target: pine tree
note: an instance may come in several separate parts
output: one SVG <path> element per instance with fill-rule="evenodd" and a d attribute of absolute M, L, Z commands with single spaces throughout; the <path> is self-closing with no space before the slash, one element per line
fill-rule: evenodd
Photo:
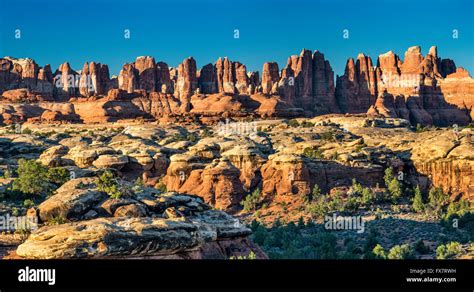
<path fill-rule="evenodd" d="M 421 192 L 419 187 L 418 184 L 414 190 L 414 197 L 412 206 L 413 208 L 416 212 L 420 212 L 424 210 L 424 205 Z"/>

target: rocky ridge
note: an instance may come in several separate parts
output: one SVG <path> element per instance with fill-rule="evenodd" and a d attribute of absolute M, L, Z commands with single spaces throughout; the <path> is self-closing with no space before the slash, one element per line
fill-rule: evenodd
<path fill-rule="evenodd" d="M 259 72 L 248 72 L 245 64 L 225 58 L 220 58 L 213 64 L 206 64 L 199 71 L 196 62 L 192 57 L 187 58 L 176 68 L 171 68 L 165 63 L 148 56 L 138 57 L 134 62 L 125 64 L 117 77 L 110 77 L 107 65 L 94 62 L 86 62 L 81 71 L 74 71 L 66 61 L 53 73 L 49 65 L 41 67 L 30 59 L 15 59 L 8 57 L 0 59 L 0 92 L 2 96 L 0 103 L 0 121 L 4 124 L 45 121 L 94 123 L 115 121 L 121 119 L 174 120 L 199 119 L 204 122 L 217 122 L 222 115 L 226 117 L 240 117 L 252 115 L 259 117 L 283 117 L 312 116 L 331 113 L 366 113 L 371 116 L 395 117 L 409 120 L 412 124 L 445 126 L 454 124 L 465 125 L 471 121 L 472 96 L 474 91 L 474 81 L 464 69 L 457 67 L 452 60 L 439 58 L 436 47 L 431 47 L 427 55 L 423 57 L 420 47 L 415 46 L 408 49 L 403 60 L 391 51 L 379 56 L 376 63 L 370 57 L 360 53 L 355 60 L 351 58 L 347 61 L 345 72 L 334 81 L 334 73 L 329 62 L 321 52 L 303 49 L 299 55 L 290 56 L 285 67 L 280 71 L 276 62 L 264 63 L 260 81 Z"/>

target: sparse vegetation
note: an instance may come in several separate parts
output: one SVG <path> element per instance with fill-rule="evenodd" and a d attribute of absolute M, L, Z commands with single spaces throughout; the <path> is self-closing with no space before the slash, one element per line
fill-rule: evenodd
<path fill-rule="evenodd" d="M 299 123 L 296 119 L 292 119 L 288 121 L 288 125 L 291 127 L 299 127 L 300 124 Z"/>
<path fill-rule="evenodd" d="M 70 174 L 68 170 L 64 168 L 60 167 L 55 167 L 53 168 L 49 168 L 47 173 L 47 177 L 49 181 L 59 186 L 63 184 L 69 180 L 70 176 Z"/>
<path fill-rule="evenodd" d="M 47 195 L 53 188 L 49 180 L 48 175 L 48 169 L 40 163 L 32 160 L 19 159 L 17 172 L 18 176 L 14 181 L 12 186 L 12 190 L 20 192 L 27 195 Z"/>
<path fill-rule="evenodd" d="M 319 133 L 320 139 L 322 140 L 329 141 L 333 141 L 335 139 L 334 134 L 332 131 L 327 131 L 325 132 Z"/>
<path fill-rule="evenodd" d="M 314 127 L 314 123 L 313 123 L 305 120 L 301 122 L 300 126 L 305 127 Z"/>
<path fill-rule="evenodd" d="M 23 206 L 28 209 L 34 206 L 36 204 L 32 201 L 34 200 L 28 199 L 26 199 L 25 201 L 24 199 Z"/>
<path fill-rule="evenodd" d="M 165 183 L 163 181 L 163 177 L 161 178 L 160 179 L 155 186 L 156 189 L 160 191 L 160 193 L 165 193 L 167 192 L 167 188 Z"/>
<path fill-rule="evenodd" d="M 106 169 L 96 180 L 96 184 L 99 191 L 107 193 L 111 198 L 116 199 L 130 195 L 131 191 L 125 184 L 121 184 L 112 172 Z"/>
<path fill-rule="evenodd" d="M 404 244 L 402 245 L 396 245 L 390 249 L 390 250 L 387 255 L 387 259 L 412 259 L 414 254 L 414 251 L 412 247 L 408 244 Z"/>
<path fill-rule="evenodd" d="M 261 202 L 261 192 L 259 188 L 257 188 L 250 194 L 246 196 L 246 197 L 241 203 L 243 207 L 244 211 L 250 212 L 251 211 L 256 211 L 260 202 Z"/>
<path fill-rule="evenodd" d="M 22 130 L 22 134 L 32 135 L 30 134 L 32 134 L 32 130 L 28 128 L 26 128 Z"/>
<path fill-rule="evenodd" d="M 438 216 L 442 215 L 443 208 L 448 204 L 449 200 L 449 196 L 443 192 L 442 188 L 434 187 L 433 187 L 429 190 L 428 201 L 428 205 L 433 213 Z"/>
<path fill-rule="evenodd" d="M 55 216 L 49 220 L 48 223 L 51 225 L 57 225 L 67 223 L 67 219 L 63 217 L 59 216 Z"/>
<path fill-rule="evenodd" d="M 311 223 L 305 224 L 301 221 L 297 224 L 291 222 L 283 226 L 278 220 L 270 227 L 266 227 L 254 220 L 251 224 L 251 228 L 253 232 L 252 238 L 255 243 L 261 247 L 271 259 L 336 259 L 342 256 L 337 247 L 336 240 L 336 236 L 329 232 L 318 228 Z"/>
<path fill-rule="evenodd" d="M 310 159 L 323 159 L 324 157 L 320 149 L 318 148 L 315 149 L 311 148 L 308 147 L 303 150 L 303 156 L 304 156 Z"/>
<path fill-rule="evenodd" d="M 384 249 L 380 244 L 376 244 L 372 251 L 373 254 L 376 259 L 386 259 L 387 257 L 387 255 Z"/>
<path fill-rule="evenodd" d="M 461 246 L 459 242 L 450 242 L 446 244 L 439 245 L 436 250 L 436 258 L 439 259 L 446 259 L 451 258 L 461 253 Z"/>
<path fill-rule="evenodd" d="M 252 260 L 256 259 L 256 256 L 254 252 L 252 251 L 246 256 L 232 256 L 228 259 L 233 260 Z"/>

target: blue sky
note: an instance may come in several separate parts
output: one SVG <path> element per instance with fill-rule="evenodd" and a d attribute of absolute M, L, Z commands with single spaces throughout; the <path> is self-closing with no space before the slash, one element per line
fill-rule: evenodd
<path fill-rule="evenodd" d="M 33 58 L 40 66 L 50 63 L 55 70 L 63 61 L 69 61 L 75 70 L 81 69 L 85 61 L 95 61 L 108 64 L 112 74 L 117 74 L 124 63 L 133 61 L 137 56 L 150 55 L 175 67 L 185 58 L 193 55 L 199 68 L 223 55 L 246 64 L 249 70 L 261 70 L 263 62 L 276 60 L 282 69 L 289 55 L 298 54 L 304 48 L 322 51 L 337 74 L 342 74 L 348 57 L 356 57 L 360 51 L 370 55 L 375 62 L 378 55 L 391 49 L 402 57 L 406 49 L 414 45 L 420 45 L 425 55 L 431 45 L 438 45 L 438 56 L 454 59 L 457 65 L 464 67 L 474 74 L 474 3 L 470 0 L 443 0 L 401 1 L 381 0 L 377 1 L 323 0 L 318 1 L 300 0 L 207 0 L 193 1 L 189 0 L 159 1 L 144 0 L 132 1 L 91 0 L 71 1 L 0 0 L 0 56 L 25 57 Z M 131 39 L 124 39 L 124 29 L 130 29 Z M 452 39 L 452 29 L 458 29 L 459 39 Z M 15 39 L 15 29 L 21 29 L 21 39 Z M 349 39 L 343 39 L 343 29 L 349 29 Z M 240 38 L 234 39 L 234 29 L 239 29 Z"/>

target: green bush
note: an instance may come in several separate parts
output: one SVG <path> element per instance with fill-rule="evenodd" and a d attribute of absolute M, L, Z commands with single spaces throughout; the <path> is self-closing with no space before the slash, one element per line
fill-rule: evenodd
<path fill-rule="evenodd" d="M 303 127 L 314 127 L 314 123 L 307 121 L 303 121 L 300 125 Z"/>
<path fill-rule="evenodd" d="M 256 256 L 254 252 L 252 251 L 246 256 L 232 256 L 228 259 L 233 260 L 252 260 L 256 259 Z"/>
<path fill-rule="evenodd" d="M 446 259 L 451 258 L 461 253 L 462 250 L 459 242 L 450 242 L 446 244 L 438 246 L 436 250 L 436 258 L 439 259 Z"/>
<path fill-rule="evenodd" d="M 160 193 L 166 193 L 167 191 L 167 187 L 165 183 L 163 181 L 163 177 L 161 178 L 160 179 L 155 186 L 156 189 L 160 191 Z"/>
<path fill-rule="evenodd" d="M 12 172 L 8 167 L 3 173 L 3 175 L 2 175 L 4 179 L 7 179 L 12 178 L 13 175 Z"/>
<path fill-rule="evenodd" d="M 386 259 L 387 257 L 387 255 L 384 249 L 380 244 L 376 244 L 372 251 L 373 254 L 376 259 Z"/>
<path fill-rule="evenodd" d="M 26 199 L 25 201 L 24 199 L 23 206 L 28 209 L 34 206 L 35 205 L 33 201 L 30 199 Z"/>
<path fill-rule="evenodd" d="M 317 148 L 315 149 L 307 147 L 303 151 L 303 156 L 304 156 L 310 159 L 323 159 L 324 157 L 322 153 L 322 151 Z"/>
<path fill-rule="evenodd" d="M 341 212 L 354 211 L 359 208 L 360 204 L 357 198 L 353 197 L 346 200 L 343 199 L 343 195 L 341 192 L 337 192 L 335 195 L 331 196 L 327 194 L 320 195 L 317 197 L 313 197 L 311 203 L 306 206 L 306 211 L 314 218 L 319 218 L 323 217 L 329 213 L 334 212 Z"/>
<path fill-rule="evenodd" d="M 331 210 L 328 204 L 329 198 L 328 200 L 328 195 L 325 194 L 313 199 L 313 201 L 307 206 L 306 207 L 306 211 L 314 218 L 320 218 L 324 216 L 331 211 Z"/>
<path fill-rule="evenodd" d="M 288 125 L 291 127 L 298 127 L 300 125 L 298 121 L 296 119 L 292 119 L 288 121 Z"/>
<path fill-rule="evenodd" d="M 413 258 L 414 251 L 411 246 L 407 244 L 402 244 L 404 245 L 397 245 L 391 248 L 387 256 L 387 259 L 409 259 Z"/>
<path fill-rule="evenodd" d="M 199 139 L 198 135 L 197 135 L 193 133 L 188 133 L 186 137 L 186 141 L 187 140 L 194 143 L 195 141 L 196 143 Z"/>
<path fill-rule="evenodd" d="M 309 203 L 313 201 L 315 199 L 321 196 L 321 190 L 318 184 L 315 184 L 312 190 L 312 192 L 306 195 L 305 195 L 304 199 L 305 203 Z"/>
<path fill-rule="evenodd" d="M 448 204 L 449 200 L 449 196 L 443 192 L 442 188 L 437 187 L 433 187 L 429 190 L 428 201 L 429 199 L 428 204 L 432 211 L 439 216 L 440 216 L 444 207 Z"/>
<path fill-rule="evenodd" d="M 32 134 L 32 130 L 28 128 L 26 128 L 22 130 L 22 134 L 28 134 L 28 135 Z"/>
<path fill-rule="evenodd" d="M 70 176 L 70 174 L 68 170 L 64 168 L 60 167 L 56 167 L 48 169 L 47 176 L 48 180 L 58 186 L 62 185 L 69 180 Z"/>
<path fill-rule="evenodd" d="M 48 179 L 48 169 L 40 163 L 32 160 L 19 159 L 17 172 L 18 176 L 14 181 L 12 187 L 13 191 L 19 191 L 25 194 L 32 195 L 47 195 L 53 189 Z"/>
<path fill-rule="evenodd" d="M 261 201 L 261 192 L 259 188 L 256 188 L 251 194 L 247 195 L 245 199 L 241 202 L 241 204 L 243 207 L 244 211 L 246 211 L 248 212 L 257 210 L 258 205 Z"/>
<path fill-rule="evenodd" d="M 47 222 L 51 225 L 57 225 L 67 223 L 67 219 L 63 217 L 59 216 L 54 216 L 56 217 L 53 217 Z"/>
<path fill-rule="evenodd" d="M 319 133 L 319 135 L 322 141 L 323 140 L 330 141 L 334 140 L 334 133 L 331 131 L 327 131 L 325 132 Z"/>
<path fill-rule="evenodd" d="M 113 199 L 117 199 L 122 197 L 131 195 L 131 191 L 126 185 L 120 184 L 118 180 L 112 172 L 106 169 L 96 180 L 96 184 L 99 191 L 104 192 L 108 195 Z"/>
<path fill-rule="evenodd" d="M 442 217 L 441 223 L 445 227 L 449 229 L 457 228 L 466 230 L 469 238 L 474 237 L 474 209 L 469 201 L 465 200 L 461 200 L 456 202 L 452 202 L 448 205 L 446 213 Z M 453 221 L 456 219 L 458 221 Z M 456 222 L 456 225 L 453 224 Z"/>
<path fill-rule="evenodd" d="M 355 178 L 352 179 L 352 184 L 351 188 L 354 194 L 357 198 L 357 202 L 367 207 L 371 205 L 376 202 L 376 197 L 374 193 L 371 189 L 367 187 L 363 187 L 360 183 L 357 182 Z"/>

